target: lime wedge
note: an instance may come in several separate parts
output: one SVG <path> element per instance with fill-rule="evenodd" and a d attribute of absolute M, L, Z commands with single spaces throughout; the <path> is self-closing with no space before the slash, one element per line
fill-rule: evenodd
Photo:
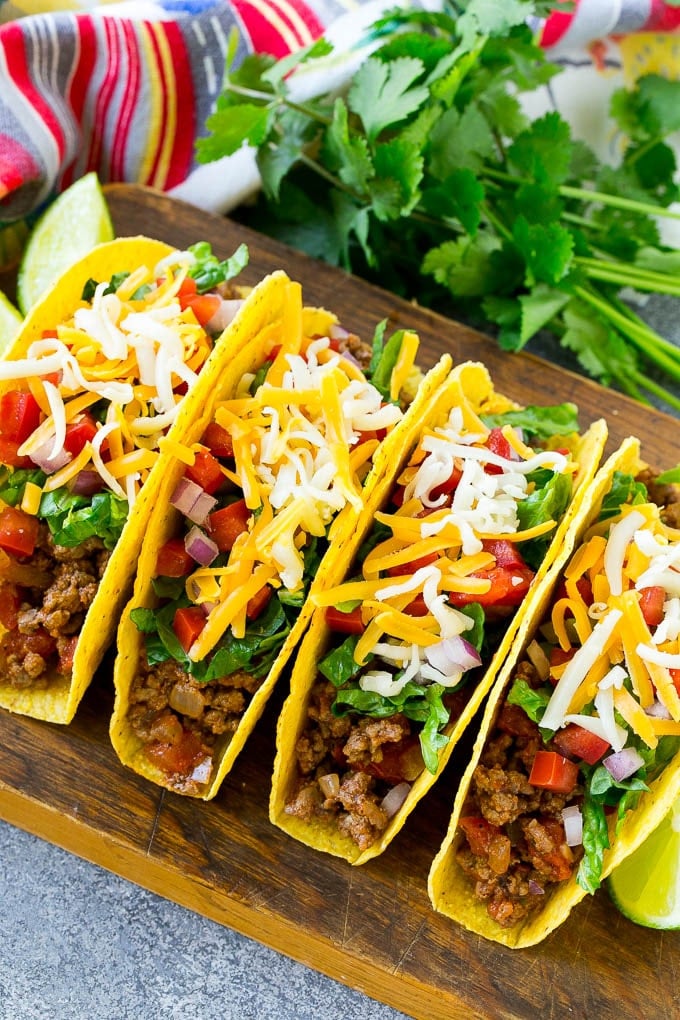
<path fill-rule="evenodd" d="M 637 924 L 652 928 L 668 930 L 680 929 L 680 799 L 671 811 L 641 845 L 614 870 L 607 881 L 608 891 L 613 901 L 622 914 Z"/>
<path fill-rule="evenodd" d="M 17 333 L 20 326 L 23 320 L 20 313 L 4 294 L 0 290 L 0 356 L 2 356 L 7 349 Z"/>
<path fill-rule="evenodd" d="M 25 314 L 58 277 L 71 265 L 98 244 L 113 239 L 114 233 L 109 211 L 96 174 L 91 172 L 79 179 L 52 202 L 37 222 L 29 238 L 19 269 L 17 285 L 17 298 L 20 310 Z"/>

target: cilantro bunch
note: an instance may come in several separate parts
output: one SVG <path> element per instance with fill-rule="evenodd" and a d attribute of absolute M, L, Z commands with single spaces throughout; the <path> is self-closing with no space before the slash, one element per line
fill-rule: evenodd
<path fill-rule="evenodd" d="M 680 83 L 649 74 L 632 90 L 615 93 L 610 112 L 624 139 L 619 166 L 602 165 L 556 111 L 531 121 L 523 111 L 521 95 L 544 87 L 561 69 L 547 61 L 526 20 L 555 6 L 518 0 L 445 0 L 442 12 L 396 11 L 376 22 L 369 33 L 376 48 L 360 65 L 346 91 L 297 100 L 294 71 L 331 53 L 324 39 L 282 61 L 266 55 L 249 56 L 236 68 L 237 39 L 231 38 L 224 89 L 197 145 L 197 159 L 206 163 L 232 153 L 247 143 L 255 148 L 264 191 L 253 209 L 236 213 L 259 230 L 442 312 L 461 317 L 496 334 L 503 350 L 518 351 L 541 330 L 549 329 L 589 375 L 646 403 L 653 398 L 679 410 L 680 350 L 649 327 L 621 298 L 626 289 L 680 296 L 680 253 L 661 244 L 658 216 L 680 217 L 667 208 L 679 195 L 674 152 L 665 139 L 680 127 Z"/>

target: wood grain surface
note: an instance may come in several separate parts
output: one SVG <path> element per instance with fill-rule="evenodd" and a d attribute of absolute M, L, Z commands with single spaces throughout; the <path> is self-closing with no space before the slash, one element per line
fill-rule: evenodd
<path fill-rule="evenodd" d="M 4 713 L 0 716 L 0 817 L 163 896 L 264 943 L 415 1018 L 605 1018 L 669 1017 L 680 1013 L 677 966 L 680 935 L 637 928 L 619 915 L 603 891 L 581 904 L 559 930 L 534 949 L 515 951 L 484 941 L 431 911 L 426 889 L 427 870 L 445 832 L 456 782 L 464 767 L 469 741 L 460 744 L 440 781 L 419 806 L 400 835 L 382 856 L 358 869 L 298 844 L 268 823 L 267 807 L 276 715 L 285 694 L 285 681 L 280 683 L 264 715 L 216 800 L 207 804 L 162 791 L 120 766 L 109 744 L 107 727 L 112 701 L 110 661 L 103 666 L 70 727 L 53 726 Z M 346 325 L 367 336 L 384 316 L 392 327 L 409 325 L 422 335 L 422 367 L 429 367 L 445 349 L 457 360 L 472 358 L 486 362 L 498 388 L 521 402 L 576 401 L 584 424 L 603 414 L 610 423 L 610 447 L 632 431 L 641 437 L 647 460 L 664 467 L 678 462 L 678 422 L 531 356 L 503 355 L 491 340 L 232 224 L 143 188 L 116 184 L 106 189 L 117 234 L 143 233 L 183 246 L 204 238 L 224 257 L 243 239 L 250 245 L 249 283 L 278 267 L 302 282 L 306 300 L 335 310 Z"/>

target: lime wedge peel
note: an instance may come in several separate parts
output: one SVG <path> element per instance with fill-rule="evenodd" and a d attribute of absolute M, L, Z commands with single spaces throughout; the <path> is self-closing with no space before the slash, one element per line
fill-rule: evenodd
<path fill-rule="evenodd" d="M 66 269 L 97 245 L 113 239 L 114 232 L 108 207 L 96 174 L 92 172 L 80 178 L 53 201 L 42 215 L 31 232 L 19 269 L 17 284 L 17 300 L 20 309 L 25 315 L 41 296 Z"/>
<path fill-rule="evenodd" d="M 665 930 L 680 930 L 680 797 L 669 813 L 643 843 L 612 872 L 607 881 L 607 889 L 612 900 L 621 913 L 634 923 L 647 927 Z"/>
<path fill-rule="evenodd" d="M 23 321 L 23 318 L 18 310 L 9 300 L 4 293 L 0 292 L 0 358 L 6 352 L 17 333 Z"/>

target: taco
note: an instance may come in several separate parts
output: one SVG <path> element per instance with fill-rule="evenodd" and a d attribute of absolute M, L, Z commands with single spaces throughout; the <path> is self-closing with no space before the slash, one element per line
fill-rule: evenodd
<path fill-rule="evenodd" d="M 111 725 L 111 740 L 121 762 L 166 789 L 207 800 L 214 797 L 250 733 L 309 619 L 308 593 L 335 580 L 344 547 L 373 485 L 393 456 L 410 415 L 419 413 L 430 391 L 451 370 L 448 356 L 427 375 L 405 415 L 399 399 L 412 400 L 417 336 L 408 332 L 395 333 L 383 347 L 383 327 L 370 347 L 342 328 L 331 312 L 303 307 L 300 286 L 288 280 L 254 310 L 247 344 L 225 364 L 217 386 L 201 406 L 159 490 L 142 551 L 133 596 L 121 620 L 114 674 L 116 698 Z"/>
<path fill-rule="evenodd" d="M 525 620 L 518 648 L 490 696 L 476 747 L 457 794 L 448 833 L 429 875 L 429 891 L 434 908 L 483 936 L 516 948 L 535 944 L 564 921 L 575 904 L 598 888 L 603 878 L 640 844 L 669 810 L 680 791 L 680 573 L 680 485 L 667 485 L 639 461 L 639 441 L 629 438 L 605 464 L 586 496 L 560 556 L 545 583 L 538 614 Z"/>
<path fill-rule="evenodd" d="M 435 395 L 425 416 L 414 422 L 399 459 L 368 503 L 352 544 L 344 550 L 345 580 L 311 596 L 318 608 L 293 670 L 290 693 L 279 719 L 269 818 L 278 826 L 306 844 L 360 864 L 382 852 L 443 769 L 457 741 L 484 698 L 564 534 L 583 487 L 594 475 L 607 435 L 602 421 L 579 437 L 574 406 L 523 409 L 495 391 L 487 370 L 478 363 L 459 365 Z"/>
<path fill-rule="evenodd" d="M 69 270 L 34 308 L 0 365 L 0 707 L 57 723 L 69 723 L 114 632 L 133 572 L 146 518 L 162 475 L 162 449 L 186 419 L 186 393 L 207 370 L 211 352 L 231 329 L 236 329 L 243 295 L 226 280 L 245 263 L 245 250 L 221 264 L 203 243 L 184 253 L 142 236 L 102 244 Z"/>

